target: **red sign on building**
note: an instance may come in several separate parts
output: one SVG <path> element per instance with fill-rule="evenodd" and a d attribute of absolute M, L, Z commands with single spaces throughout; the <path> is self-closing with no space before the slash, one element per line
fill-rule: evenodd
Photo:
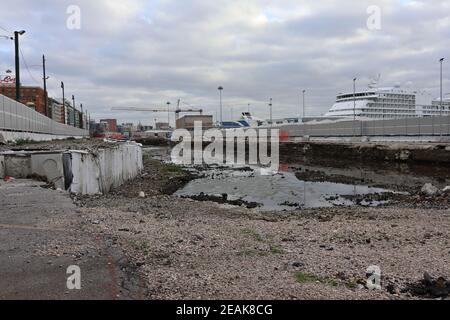
<path fill-rule="evenodd" d="M 0 84 L 3 85 L 14 85 L 15 83 L 15 77 L 8 75 L 0 75 Z"/>

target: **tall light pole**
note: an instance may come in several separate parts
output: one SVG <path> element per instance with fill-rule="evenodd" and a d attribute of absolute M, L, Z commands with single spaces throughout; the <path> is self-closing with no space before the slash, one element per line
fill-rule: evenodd
<path fill-rule="evenodd" d="M 47 78 L 46 73 L 46 62 L 45 55 L 42 56 L 42 60 L 43 66 L 42 64 L 43 70 L 43 76 L 44 94 L 44 100 L 45 112 L 47 116 L 47 117 L 52 118 L 52 117 L 49 113 L 48 102 L 47 83 L 48 76 Z"/>
<path fill-rule="evenodd" d="M 73 118 L 74 122 L 73 126 L 76 127 L 76 112 L 75 112 L 76 110 L 75 99 L 74 95 L 72 95 L 73 109 L 73 114 L 74 112 Z"/>
<path fill-rule="evenodd" d="M 306 90 L 302 90 L 302 97 L 303 103 L 302 107 L 303 105 L 302 110 L 303 108 L 302 113 L 302 121 L 303 123 L 303 119 L 305 116 L 305 94 Z"/>
<path fill-rule="evenodd" d="M 167 125 L 168 123 L 168 128 L 170 128 L 170 104 L 172 103 L 168 102 L 165 104 L 167 104 L 168 116 L 168 121 Z"/>
<path fill-rule="evenodd" d="M 248 113 L 250 113 L 250 103 L 248 103 Z"/>
<path fill-rule="evenodd" d="M 354 78 L 353 81 L 353 120 L 356 120 L 356 82 L 357 78 Z"/>
<path fill-rule="evenodd" d="M 444 58 L 441 58 L 440 61 L 440 116 L 441 118 L 442 116 L 443 108 L 443 95 L 442 91 L 443 87 L 442 83 L 443 75 L 443 64 Z M 442 118 L 441 119 L 440 117 L 439 123 L 440 123 L 440 135 L 442 138 Z"/>
<path fill-rule="evenodd" d="M 62 81 L 61 80 L 62 97 L 63 101 L 62 102 L 62 111 L 63 123 L 66 124 L 66 120 L 65 103 L 65 97 L 64 86 L 64 82 Z"/>
<path fill-rule="evenodd" d="M 218 88 L 220 96 L 220 120 L 221 126 L 223 121 L 222 106 L 222 94 L 223 88 L 224 87 L 220 86 Z"/>
<path fill-rule="evenodd" d="M 80 124 L 79 125 L 80 128 L 83 129 L 83 106 L 81 102 L 80 104 L 80 109 L 81 111 L 79 119 Z"/>
<path fill-rule="evenodd" d="M 355 132 L 355 128 L 356 122 L 355 124 L 356 116 L 356 82 L 357 78 L 355 77 L 353 80 L 353 136 L 357 135 L 356 134 Z"/>
<path fill-rule="evenodd" d="M 270 121 L 271 125 L 273 124 L 272 111 L 272 104 L 273 106 L 272 102 L 272 98 L 270 98 L 269 106 L 270 114 Z"/>
<path fill-rule="evenodd" d="M 20 31 L 14 31 L 15 52 L 15 64 L 16 94 L 16 101 L 19 101 L 21 97 L 20 92 L 20 73 L 19 52 L 19 36 L 25 34 L 25 33 L 24 29 Z"/>
<path fill-rule="evenodd" d="M 440 116 L 442 116 L 443 102 L 443 83 L 442 85 L 443 79 L 443 64 L 444 58 L 442 58 L 438 61 L 440 61 Z"/>

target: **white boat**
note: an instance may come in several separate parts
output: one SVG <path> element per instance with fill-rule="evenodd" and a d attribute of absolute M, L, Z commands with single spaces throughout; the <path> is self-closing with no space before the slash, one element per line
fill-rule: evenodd
<path fill-rule="evenodd" d="M 323 116 L 328 117 L 353 118 L 360 119 L 384 119 L 407 118 L 446 115 L 450 115 L 450 104 L 443 98 L 443 107 L 441 111 L 439 101 L 434 101 L 429 105 L 420 105 L 416 102 L 418 93 L 412 90 L 402 89 L 398 86 L 393 87 L 379 88 L 372 82 L 366 90 L 348 93 L 339 94 L 336 99 L 336 102 L 328 112 Z"/>
<path fill-rule="evenodd" d="M 264 121 L 260 119 L 251 115 L 250 112 L 242 112 L 242 114 L 239 120 L 233 121 L 225 121 L 222 123 L 222 127 L 229 128 L 250 127 L 255 127 L 260 126 L 263 122 Z"/>

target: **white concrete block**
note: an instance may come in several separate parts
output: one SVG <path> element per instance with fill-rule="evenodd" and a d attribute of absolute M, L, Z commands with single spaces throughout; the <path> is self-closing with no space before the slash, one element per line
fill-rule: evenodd
<path fill-rule="evenodd" d="M 0 155 L 0 178 L 4 178 L 5 174 L 5 157 L 2 155 Z"/>
<path fill-rule="evenodd" d="M 31 174 L 31 159 L 30 155 L 21 155 L 16 154 L 12 155 L 5 155 L 5 175 L 10 176 L 14 178 L 28 178 Z"/>
<path fill-rule="evenodd" d="M 81 151 L 68 151 L 72 156 L 71 167 L 73 179 L 69 190 L 74 193 L 90 194 L 101 193 L 105 193 L 116 187 L 120 186 L 125 181 L 133 178 L 139 174 L 143 167 L 142 156 L 142 150 L 140 145 L 129 143 L 131 144 L 121 144 L 111 148 L 100 149 L 94 154 Z"/>
<path fill-rule="evenodd" d="M 64 189 L 64 174 L 62 158 L 62 153 L 45 153 L 41 154 L 31 154 L 31 173 L 37 175 L 46 177 L 47 181 L 53 183 L 57 189 L 58 188 Z"/>

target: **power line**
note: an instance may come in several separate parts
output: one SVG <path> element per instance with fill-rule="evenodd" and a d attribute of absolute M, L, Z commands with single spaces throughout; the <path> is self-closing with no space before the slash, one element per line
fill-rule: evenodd
<path fill-rule="evenodd" d="M 20 47 L 19 50 L 22 57 L 22 61 L 23 61 L 26 68 L 28 72 L 28 73 L 33 81 L 38 84 L 39 84 L 39 81 L 36 80 L 32 74 L 27 64 L 22 51 Z"/>
<path fill-rule="evenodd" d="M 1 26 L 0 25 L 0 29 L 1 29 L 11 35 L 12 33 L 12 32 L 6 29 Z"/>

